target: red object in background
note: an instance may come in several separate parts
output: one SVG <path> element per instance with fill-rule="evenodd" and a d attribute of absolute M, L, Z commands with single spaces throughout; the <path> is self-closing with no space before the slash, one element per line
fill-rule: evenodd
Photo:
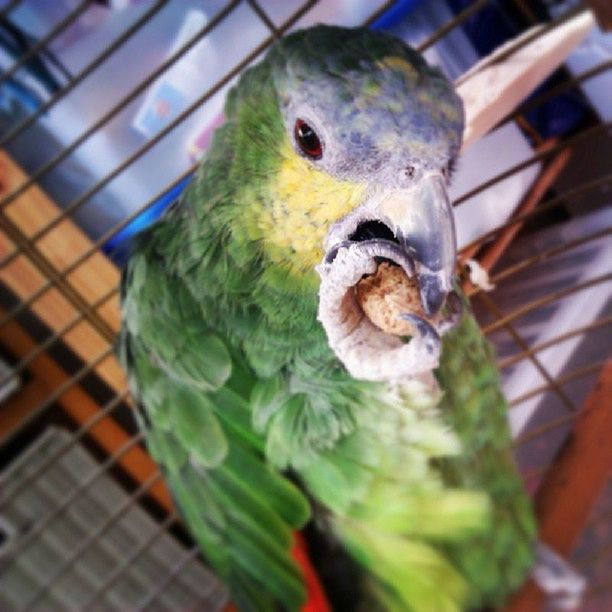
<path fill-rule="evenodd" d="M 325 595 L 323 588 L 313 567 L 309 559 L 307 545 L 305 539 L 300 533 L 296 532 L 294 535 L 296 543 L 292 552 L 294 558 L 300 566 L 303 572 L 307 588 L 308 599 L 302 608 L 300 612 L 331 612 L 331 608 Z"/>
<path fill-rule="evenodd" d="M 305 539 L 299 532 L 294 532 L 295 545 L 292 551 L 292 555 L 302 570 L 307 588 L 307 600 L 300 612 L 332 612 L 331 606 L 329 605 L 322 586 L 314 569 L 309 559 L 307 545 Z M 229 603 L 224 612 L 239 612 L 233 603 Z"/>

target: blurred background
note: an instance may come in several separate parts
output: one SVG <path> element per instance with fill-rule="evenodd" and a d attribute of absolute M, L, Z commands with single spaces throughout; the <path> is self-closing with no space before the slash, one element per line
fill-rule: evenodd
<path fill-rule="evenodd" d="M 116 286 L 134 234 L 154 221 L 182 193 L 223 116 L 224 97 L 246 67 L 259 61 L 274 40 L 290 31 L 317 23 L 370 27 L 391 32 L 418 48 L 453 80 L 501 45 L 538 24 L 544 36 L 588 7 L 589 3 L 549 0 L 327 0 L 317 1 L 235 0 L 11 0 L 0 4 L 0 610 L 131 610 L 222 609 L 227 596 L 200 559 L 173 508 L 169 495 L 135 428 L 123 374 L 112 353 L 119 324 Z M 490 273 L 496 289 L 487 293 L 470 286 L 472 302 L 482 326 L 497 349 L 515 442 L 515 453 L 529 490 L 536 495 L 598 381 L 610 380 L 612 301 L 611 177 L 612 57 L 612 6 L 593 0 L 598 23 L 561 66 L 514 111 L 464 153 L 451 187 L 463 257 L 476 257 Z M 588 521 L 580 527 L 570 559 L 590 580 L 581 610 L 606 610 L 612 608 L 612 488 L 606 476 L 604 486 L 594 483 Z M 612 409 L 609 395 L 596 404 Z"/>

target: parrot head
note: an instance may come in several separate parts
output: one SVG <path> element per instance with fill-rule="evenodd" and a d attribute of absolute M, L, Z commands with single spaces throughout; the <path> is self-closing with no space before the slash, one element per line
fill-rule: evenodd
<path fill-rule="evenodd" d="M 266 307 L 279 318 L 290 319 L 298 310 L 308 319 L 317 295 L 317 318 L 326 332 L 328 344 L 353 377 L 380 380 L 431 372 L 439 363 L 442 335 L 458 321 L 462 303 L 453 289 L 456 252 L 454 220 L 445 188 L 462 140 L 464 117 L 462 102 L 447 79 L 403 42 L 382 32 L 319 26 L 294 33 L 276 43 L 262 62 L 245 72 L 228 98 L 225 111 L 231 134 L 231 161 L 229 165 L 228 218 L 224 220 L 237 259 L 257 267 L 259 295 L 267 295 Z M 404 269 L 414 307 L 392 315 L 408 322 L 409 330 L 404 337 L 377 324 L 378 318 L 367 313 L 360 301 L 362 281 L 384 269 L 380 264 Z M 387 307 L 381 300 L 380 313 Z"/>
<path fill-rule="evenodd" d="M 447 79 L 437 70 L 428 66 L 421 56 L 395 37 L 375 31 L 320 26 L 295 33 L 278 42 L 261 64 L 247 72 L 229 99 L 225 114 L 237 125 L 240 136 L 234 172 L 243 176 L 247 203 L 240 213 L 240 223 L 272 262 L 285 266 L 297 275 L 310 274 L 322 260 L 331 262 L 341 246 L 354 241 L 407 268 L 418 277 L 423 308 L 429 314 L 437 312 L 451 288 L 456 249 L 453 219 L 446 191 L 447 180 L 460 147 L 464 121 L 462 102 Z M 246 178 L 256 178 L 259 188 L 253 189 L 253 181 Z"/>

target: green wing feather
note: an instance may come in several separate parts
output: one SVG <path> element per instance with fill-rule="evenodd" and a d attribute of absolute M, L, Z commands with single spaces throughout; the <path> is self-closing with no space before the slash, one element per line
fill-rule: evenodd
<path fill-rule="evenodd" d="M 178 506 L 207 559 L 229 586 L 235 601 L 244 610 L 272 610 L 278 602 L 288 609 L 297 609 L 305 598 L 303 578 L 290 553 L 293 544 L 292 530 L 301 528 L 310 516 L 309 504 L 301 492 L 284 476 L 264 462 L 265 439 L 252 429 L 249 403 L 244 391 L 252 386 L 251 376 L 231 354 L 226 341 L 217 333 L 202 327 L 202 317 L 195 302 L 180 281 L 168 274 L 151 249 L 144 248 L 133 257 L 125 273 L 123 302 L 124 324 L 121 342 L 121 355 L 130 376 L 132 390 L 144 409 L 141 419 L 151 454 L 161 465 Z"/>

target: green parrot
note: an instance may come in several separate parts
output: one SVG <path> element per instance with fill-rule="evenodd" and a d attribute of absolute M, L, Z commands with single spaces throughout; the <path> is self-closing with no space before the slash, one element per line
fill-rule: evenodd
<path fill-rule="evenodd" d="M 150 452 L 162 468 L 177 505 L 208 563 L 227 585 L 240 610 L 299 610 L 307 597 L 303 576 L 291 553 L 295 530 L 316 530 L 333 557 L 348 568 L 350 599 L 361 610 L 453 611 L 500 605 L 524 580 L 534 560 L 535 526 L 529 501 L 512 461 L 506 411 L 493 354 L 457 285 L 455 231 L 446 186 L 460 148 L 465 118 L 461 101 L 446 78 L 403 42 L 378 31 L 319 26 L 292 34 L 275 43 L 263 61 L 247 70 L 227 97 L 225 117 L 193 182 L 177 205 L 141 236 L 123 275 L 120 357 L 127 371 Z M 382 330 L 365 315 L 354 295 L 361 278 L 374 273 L 382 261 L 397 267 L 417 283 L 421 310 L 401 314 L 414 332 L 402 337 Z"/>

